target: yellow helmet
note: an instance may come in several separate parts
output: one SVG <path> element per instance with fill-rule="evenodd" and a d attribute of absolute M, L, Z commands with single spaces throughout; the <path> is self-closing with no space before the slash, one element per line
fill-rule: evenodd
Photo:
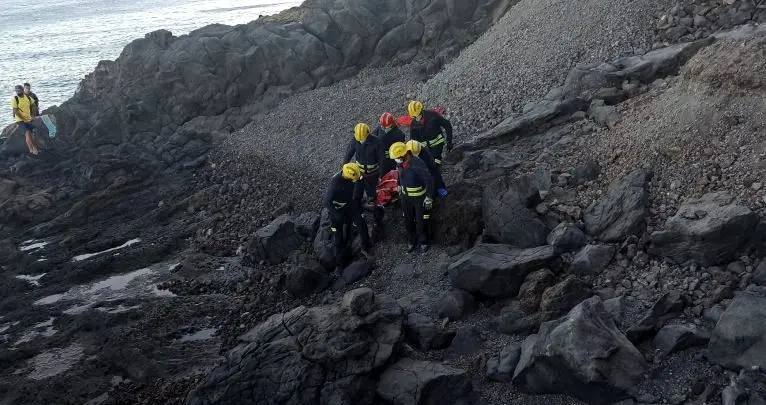
<path fill-rule="evenodd" d="M 389 154 L 391 159 L 397 159 L 402 158 L 407 154 L 407 148 L 404 142 L 395 142 L 390 146 L 389 150 Z"/>
<path fill-rule="evenodd" d="M 362 178 L 362 174 L 360 168 L 358 164 L 353 162 L 351 163 L 347 163 L 343 165 L 342 170 L 342 174 L 344 178 L 350 180 L 357 181 Z"/>
<path fill-rule="evenodd" d="M 408 108 L 408 112 L 410 117 L 416 117 L 420 116 L 424 108 L 423 103 L 418 101 L 413 100 L 409 103 Z"/>
<path fill-rule="evenodd" d="M 420 142 L 413 140 L 411 140 L 406 143 L 406 150 L 412 153 L 413 155 L 418 156 L 422 150 L 422 146 Z"/>
<path fill-rule="evenodd" d="M 359 142 L 364 142 L 370 134 L 370 129 L 368 125 L 364 123 L 357 123 L 354 130 L 354 135 L 355 139 Z"/>

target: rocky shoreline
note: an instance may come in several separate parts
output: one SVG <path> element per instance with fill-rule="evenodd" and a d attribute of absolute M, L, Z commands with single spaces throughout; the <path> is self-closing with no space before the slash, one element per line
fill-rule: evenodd
<path fill-rule="evenodd" d="M 492 26 L 476 44 L 488 44 L 509 21 L 529 14 L 526 2 L 481 1 L 459 6 L 453 1 L 397 2 L 367 37 L 347 28 L 372 2 L 308 1 L 286 21 L 257 22 L 241 27 L 208 27 L 178 40 L 160 31 L 130 45 L 116 62 L 105 62 L 87 78 L 75 99 L 50 112 L 61 129 L 53 151 L 34 161 L 5 149 L 0 170 L 0 254 L 3 281 L 0 366 L 9 378 L 0 384 L 0 403 L 177 404 L 315 403 L 332 404 L 660 404 L 757 404 L 766 399 L 766 381 L 761 371 L 766 275 L 766 233 L 762 131 L 765 126 L 763 95 L 766 30 L 757 25 L 733 26 L 762 18 L 761 5 L 742 2 L 666 7 L 645 30 L 657 29 L 653 46 L 570 67 L 561 78 L 533 78 L 549 84 L 514 101 L 452 97 L 444 78 L 471 77 L 462 60 L 476 51 L 457 52 Z M 437 205 L 439 246 L 423 256 L 405 256 L 396 207 L 390 207 L 374 263 L 356 262 L 338 276 L 324 270 L 327 242 L 318 200 L 328 175 L 335 169 L 346 122 L 375 119 L 381 110 L 421 95 L 433 102 L 444 101 L 464 132 L 445 170 L 451 194 Z M 318 40 L 360 58 L 331 65 L 301 87 L 294 84 L 302 75 L 285 72 L 290 80 L 230 70 L 245 43 L 267 51 L 272 44 Z M 428 29 L 401 48 L 384 53 L 386 36 L 395 43 L 412 32 L 408 24 L 429 17 Z M 492 103 L 508 109 L 492 112 L 496 126 L 464 119 Z M 172 84 L 155 101 L 145 99 L 138 89 L 160 79 Z M 266 55 L 248 68 L 267 70 L 291 61 Z M 685 24 L 691 14 L 703 16 L 717 25 Z M 523 38 L 516 45 L 497 42 L 487 51 L 526 46 Z M 217 102 L 233 87 L 244 96 Z M 684 35 L 668 38 L 676 23 L 684 26 Z M 749 20 L 723 19 L 750 11 Z M 334 25 L 317 28 L 328 14 Z M 414 18 L 394 10 L 419 10 Z M 188 57 L 205 63 L 180 65 Z"/>

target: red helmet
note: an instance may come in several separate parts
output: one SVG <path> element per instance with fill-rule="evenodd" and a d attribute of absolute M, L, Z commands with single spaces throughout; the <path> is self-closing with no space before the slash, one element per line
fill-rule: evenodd
<path fill-rule="evenodd" d="M 384 128 L 389 128 L 395 126 L 396 122 L 394 116 L 390 113 L 386 112 L 381 115 L 380 120 L 380 125 Z"/>

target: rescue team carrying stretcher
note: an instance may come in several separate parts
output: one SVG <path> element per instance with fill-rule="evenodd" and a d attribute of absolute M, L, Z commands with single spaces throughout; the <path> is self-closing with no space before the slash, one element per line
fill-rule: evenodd
<path fill-rule="evenodd" d="M 324 197 L 323 206 L 329 210 L 334 243 L 337 268 L 342 270 L 353 223 L 359 231 L 365 256 L 371 257 L 372 243 L 367 225 L 362 215 L 365 207 L 372 209 L 376 227 L 382 227 L 387 193 L 384 189 L 378 192 L 379 185 L 388 184 L 395 180 L 397 195 L 402 204 L 409 243 L 407 253 L 428 251 L 430 240 L 429 228 L 434 199 L 438 196 L 445 197 L 447 192 L 440 170 L 444 148 L 449 152 L 452 148 L 452 124 L 436 110 L 426 110 L 420 101 L 411 101 L 408 106 L 408 116 L 397 119 L 387 111 L 380 116 L 380 125 L 372 132 L 366 123 L 357 123 L 354 129 L 354 139 L 348 144 L 341 171 L 333 176 Z M 399 125 L 408 127 L 410 140 L 408 142 Z"/>

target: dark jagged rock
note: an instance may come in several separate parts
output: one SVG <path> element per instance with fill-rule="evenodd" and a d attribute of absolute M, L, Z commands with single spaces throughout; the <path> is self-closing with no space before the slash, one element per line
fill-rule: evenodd
<path fill-rule="evenodd" d="M 569 272 L 578 275 L 598 275 L 608 266 L 617 250 L 616 246 L 608 245 L 587 245 L 575 255 L 570 267 Z"/>
<path fill-rule="evenodd" d="M 730 384 L 721 392 L 722 405 L 766 405 L 766 400 L 759 393 L 758 388 L 764 386 L 764 379 L 761 373 L 757 371 L 742 369 L 736 377 L 731 379 Z"/>
<path fill-rule="evenodd" d="M 372 404 L 358 399 L 369 397 L 358 389 L 367 387 L 368 374 L 385 366 L 402 337 L 402 309 L 390 298 L 364 290 L 347 292 L 342 304 L 314 308 L 299 307 L 287 313 L 274 315 L 240 338 L 246 343 L 230 351 L 223 364 L 214 369 L 208 377 L 188 395 L 187 404 L 192 405 L 234 404 L 241 405 L 268 403 L 277 404 L 328 402 L 331 398 L 344 397 L 357 399 L 355 404 Z"/>
<path fill-rule="evenodd" d="M 629 339 L 633 342 L 638 342 L 649 337 L 660 329 L 664 325 L 666 321 L 679 315 L 683 310 L 686 304 L 684 297 L 678 291 L 673 291 L 665 294 L 655 303 L 645 316 L 629 329 L 626 334 Z"/>
<path fill-rule="evenodd" d="M 472 294 L 462 290 L 452 290 L 442 295 L 436 305 L 437 316 L 441 318 L 447 318 L 453 321 L 460 320 L 465 316 L 473 312 L 475 308 L 475 301 Z"/>
<path fill-rule="evenodd" d="M 648 191 L 648 184 L 652 173 L 644 169 L 638 169 L 619 181 L 612 183 L 606 196 L 599 201 L 590 205 L 584 214 L 584 220 L 587 232 L 605 242 L 622 242 L 627 236 L 639 233 L 644 228 L 649 196 Z"/>
<path fill-rule="evenodd" d="M 15 123 L 5 127 L 0 136 L 0 156 L 21 155 L 29 153 L 26 141 L 24 128 Z M 33 120 L 32 124 L 34 128 L 33 134 L 37 137 L 38 147 L 42 150 L 46 150 L 51 143 L 48 129 L 43 123 L 42 119 L 38 117 Z M 50 117 L 55 126 L 55 117 L 51 116 Z"/>
<path fill-rule="evenodd" d="M 727 262 L 733 259 L 736 253 L 746 245 L 755 231 L 758 221 L 758 215 L 745 206 L 736 205 L 730 196 L 720 193 L 708 194 L 697 200 L 688 201 L 679 208 L 677 214 L 667 220 L 664 230 L 651 234 L 652 245 L 649 252 L 657 255 L 670 258 L 679 263 L 695 261 L 704 266 L 710 266 Z"/>
<path fill-rule="evenodd" d="M 589 181 L 593 181 L 597 179 L 601 172 L 601 167 L 597 161 L 589 161 L 575 168 L 574 172 L 574 176 L 575 184 L 578 185 L 583 184 Z"/>
<path fill-rule="evenodd" d="M 756 268 L 751 279 L 751 282 L 757 285 L 762 286 L 766 286 L 766 260 L 763 260 Z"/>
<path fill-rule="evenodd" d="M 474 354 L 480 351 L 484 348 L 484 339 L 478 329 L 471 326 L 459 328 L 454 337 L 448 350 L 450 354 L 458 356 L 469 355 Z"/>
<path fill-rule="evenodd" d="M 523 342 L 520 360 L 514 372 L 513 383 L 526 392 L 535 394 L 560 393 L 576 397 L 588 403 L 609 405 L 629 397 L 647 369 L 647 365 L 642 355 L 617 328 L 598 297 L 593 297 L 577 305 L 565 317 L 541 324 L 539 333 L 529 337 Z"/>
<path fill-rule="evenodd" d="M 500 315 L 493 320 L 492 325 L 498 331 L 505 334 L 514 335 L 527 335 L 536 331 L 540 323 L 540 317 L 538 313 L 529 314 L 522 309 L 516 300 L 502 309 Z"/>
<path fill-rule="evenodd" d="M 329 276 L 327 272 L 319 263 L 304 256 L 294 264 L 286 271 L 285 286 L 288 292 L 296 297 L 305 297 L 323 291 L 329 285 Z"/>
<path fill-rule="evenodd" d="M 303 236 L 307 238 L 313 239 L 318 231 L 320 224 L 320 215 L 314 212 L 306 212 L 296 217 L 294 221 L 296 226 L 296 230 Z"/>
<path fill-rule="evenodd" d="M 414 347 L 420 350 L 438 350 L 443 349 L 449 346 L 455 337 L 455 332 L 445 330 L 432 319 L 424 315 L 417 313 L 410 313 L 407 317 L 404 327 L 405 335 L 405 340 Z"/>
<path fill-rule="evenodd" d="M 579 249 L 587 243 L 587 237 L 576 225 L 569 223 L 561 223 L 555 227 L 547 237 L 547 243 L 556 247 L 559 252 L 567 252 Z"/>
<path fill-rule="evenodd" d="M 766 315 L 766 298 L 749 292 L 742 292 L 737 295 L 726 309 L 713 330 L 708 348 L 707 359 L 713 363 L 728 368 L 735 369 L 746 368 L 757 366 L 762 368 L 766 367 Z"/>
<path fill-rule="evenodd" d="M 342 288 L 366 277 L 372 272 L 373 263 L 363 259 L 355 261 L 344 268 L 338 279 L 334 283 L 333 287 L 336 291 Z"/>
<path fill-rule="evenodd" d="M 472 390 L 472 386 L 469 379 L 464 371 L 433 362 L 415 360 L 406 358 L 400 360 L 385 370 L 381 376 L 376 392 L 384 399 L 394 405 L 449 404 L 453 404 L 469 395 Z"/>
<path fill-rule="evenodd" d="M 542 296 L 545 290 L 549 287 L 553 286 L 556 282 L 556 276 L 548 269 L 542 269 L 531 273 L 526 277 L 519 290 L 517 297 L 520 309 L 529 314 L 537 312 L 539 309 Z"/>
<path fill-rule="evenodd" d="M 545 290 L 542 296 L 540 305 L 541 319 L 544 322 L 557 318 L 564 315 L 581 302 L 595 294 L 588 284 L 574 277 L 571 276 L 563 281 Z"/>
<path fill-rule="evenodd" d="M 490 297 L 512 297 L 516 295 L 526 276 L 533 271 L 550 266 L 556 259 L 554 248 L 549 246 L 527 249 L 517 249 L 507 245 L 487 244 L 480 244 L 459 256 L 449 267 L 450 277 L 453 287 Z"/>
<path fill-rule="evenodd" d="M 513 158 L 509 154 L 493 149 L 485 149 L 473 152 L 465 153 L 460 162 L 456 165 L 463 178 L 472 178 L 481 176 L 487 173 L 493 173 L 497 175 L 504 175 L 522 164 Z"/>
<path fill-rule="evenodd" d="M 276 219 L 271 223 L 265 227 L 258 230 L 248 242 L 245 253 L 245 257 L 252 261 L 256 262 L 264 260 L 274 264 L 280 263 L 286 259 L 289 255 L 303 244 L 303 237 L 297 231 L 295 223 L 291 217 L 287 215 L 283 215 Z"/>
<path fill-rule="evenodd" d="M 484 190 L 483 201 L 483 218 L 485 226 L 485 234 L 495 242 L 507 244 L 521 248 L 529 248 L 544 245 L 548 231 L 545 225 L 529 207 L 532 207 L 541 201 L 538 189 L 528 181 L 520 180 L 506 188 L 503 181 L 496 181 Z"/>
<path fill-rule="evenodd" d="M 617 326 L 621 326 L 623 322 L 624 318 L 624 296 L 607 299 L 603 301 L 604 306 L 607 311 L 613 318 Z"/>
<path fill-rule="evenodd" d="M 658 332 L 653 341 L 653 346 L 664 354 L 668 354 L 691 347 L 696 346 L 706 345 L 710 339 L 710 336 L 694 327 L 679 325 L 667 325 Z"/>
<path fill-rule="evenodd" d="M 597 123 L 611 129 L 616 125 L 620 118 L 615 106 L 605 104 L 604 100 L 594 99 L 591 104 L 588 111 L 588 116 L 593 119 Z"/>
<path fill-rule="evenodd" d="M 456 184 L 451 184 L 448 188 L 449 193 L 445 198 L 438 201 L 434 209 L 434 215 L 440 221 L 434 221 L 433 228 L 434 240 L 438 243 L 449 246 L 454 245 L 459 245 L 467 247 L 471 246 L 484 229 L 484 224 L 482 220 L 482 188 L 478 185 L 461 182 Z"/>
<path fill-rule="evenodd" d="M 487 362 L 487 377 L 491 380 L 499 382 L 507 382 L 511 381 L 515 369 L 519 361 L 521 350 L 521 346 L 515 343 L 511 343 L 503 348 L 498 356 L 490 358 Z"/>

